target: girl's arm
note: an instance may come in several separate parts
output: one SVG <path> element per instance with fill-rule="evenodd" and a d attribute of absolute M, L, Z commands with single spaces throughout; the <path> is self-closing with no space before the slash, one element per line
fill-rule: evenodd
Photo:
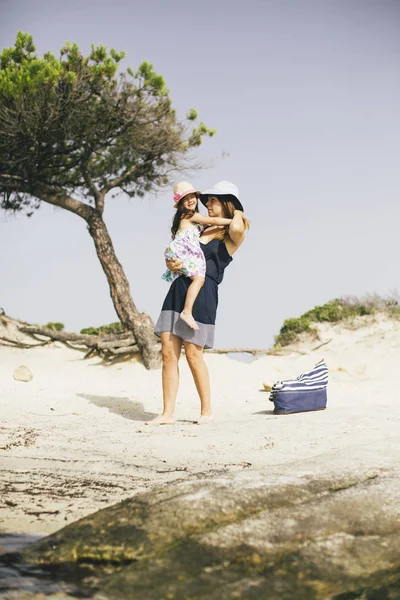
<path fill-rule="evenodd" d="M 188 220 L 192 223 L 196 223 L 204 225 L 225 226 L 231 225 L 233 219 L 229 219 L 225 218 L 204 216 L 199 213 L 196 213 Z"/>
<path fill-rule="evenodd" d="M 243 212 L 239 210 L 234 210 L 234 216 L 229 226 L 229 234 L 230 238 L 235 246 L 237 247 L 243 242 L 245 235 L 245 225 L 243 221 Z"/>

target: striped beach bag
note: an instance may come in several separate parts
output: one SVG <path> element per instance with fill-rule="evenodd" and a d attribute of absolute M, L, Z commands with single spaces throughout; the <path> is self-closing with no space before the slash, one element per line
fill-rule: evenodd
<path fill-rule="evenodd" d="M 270 393 L 270 399 L 274 404 L 274 414 L 286 414 L 309 411 L 322 410 L 326 409 L 327 399 L 328 369 L 326 362 L 321 361 L 311 370 L 300 375 L 295 379 L 279 381 L 274 384 Z"/>

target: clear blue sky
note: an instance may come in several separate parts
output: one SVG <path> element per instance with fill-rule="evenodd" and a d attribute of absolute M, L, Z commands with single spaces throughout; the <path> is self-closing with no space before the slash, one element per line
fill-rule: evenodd
<path fill-rule="evenodd" d="M 383 294 L 400 287 L 399 261 L 400 57 L 400 2 L 396 0 L 145 0 L 97 0 L 0 0 L 0 47 L 12 45 L 18 29 L 32 33 L 39 51 L 58 51 L 65 41 L 75 41 L 87 52 L 92 42 L 126 51 L 125 65 L 134 68 L 145 58 L 164 76 L 179 114 L 195 106 L 201 119 L 218 130 L 216 138 L 206 141 L 197 155 L 214 166 L 190 177 L 194 184 L 203 189 L 224 178 L 236 183 L 252 226 L 247 240 L 235 256 L 221 287 L 216 333 L 216 346 L 269 347 L 285 318 L 296 316 L 318 304 L 339 296 L 377 292 Z M 59 319 L 69 330 L 116 320 L 105 279 L 83 220 L 60 209 L 44 206 L 31 219 L 0 215 L 0 304 L 9 314 L 38 324 Z M 129 201 L 123 196 L 107 202 L 105 218 L 113 239 L 117 255 L 126 270 L 136 305 L 156 320 L 168 285 L 159 278 L 164 270 L 163 251 L 168 242 L 172 210 L 171 191 L 164 191 L 155 197 Z"/>

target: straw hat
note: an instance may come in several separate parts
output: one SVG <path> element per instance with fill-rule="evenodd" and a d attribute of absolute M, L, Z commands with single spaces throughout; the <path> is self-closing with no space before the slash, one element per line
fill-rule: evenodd
<path fill-rule="evenodd" d="M 200 194 L 200 200 L 205 206 L 209 196 L 226 196 L 225 200 L 230 200 L 238 210 L 243 211 L 243 207 L 239 199 L 239 192 L 238 187 L 231 182 L 227 181 L 221 181 L 216 183 L 213 187 L 206 190 Z"/>
<path fill-rule="evenodd" d="M 173 200 L 175 204 L 174 207 L 176 208 L 180 200 L 190 193 L 196 194 L 197 199 L 200 195 L 200 191 L 194 189 L 193 185 L 187 182 L 183 181 L 178 183 L 174 188 L 174 193 Z"/>

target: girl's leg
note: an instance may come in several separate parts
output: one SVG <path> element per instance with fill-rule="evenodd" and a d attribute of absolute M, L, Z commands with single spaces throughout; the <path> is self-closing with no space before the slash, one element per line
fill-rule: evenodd
<path fill-rule="evenodd" d="M 199 328 L 196 323 L 193 317 L 192 312 L 193 306 L 196 299 L 200 291 L 204 284 L 205 278 L 201 276 L 194 276 L 190 285 L 188 289 L 185 301 L 184 309 L 180 315 L 180 318 L 192 328 L 198 330 Z"/>
<path fill-rule="evenodd" d="M 175 403 L 179 384 L 179 367 L 178 365 L 183 342 L 181 338 L 169 332 L 161 332 L 162 354 L 162 377 L 163 399 L 163 413 L 151 421 L 146 422 L 147 425 L 174 424 Z"/>
<path fill-rule="evenodd" d="M 184 342 L 186 358 L 192 373 L 197 390 L 200 398 L 201 408 L 199 423 L 206 423 L 212 421 L 212 415 L 210 401 L 210 383 L 208 369 L 204 360 L 203 347 L 188 342 Z"/>

